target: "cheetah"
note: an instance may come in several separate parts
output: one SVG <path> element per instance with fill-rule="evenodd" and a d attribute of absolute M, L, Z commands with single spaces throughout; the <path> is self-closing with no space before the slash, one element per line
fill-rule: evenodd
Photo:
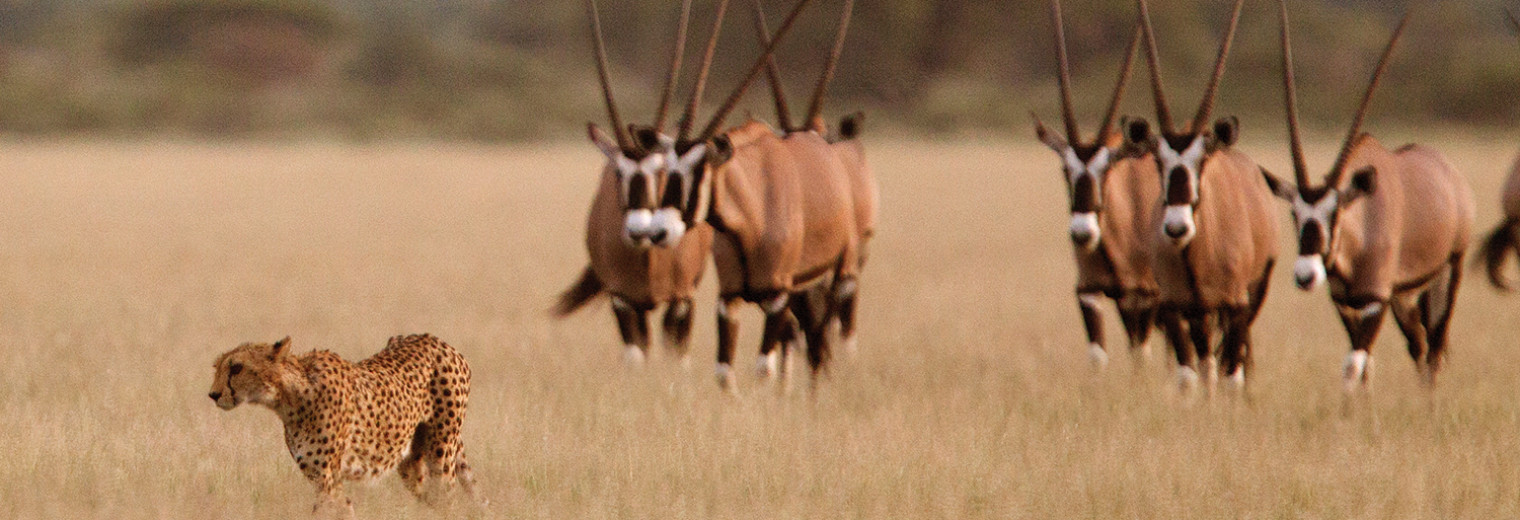
<path fill-rule="evenodd" d="M 268 407 L 282 419 L 287 447 L 301 471 L 318 489 L 318 500 L 313 512 L 343 518 L 353 518 L 352 502 L 342 494 L 343 480 L 373 480 L 394 468 L 409 491 L 428 504 L 435 503 L 437 487 L 458 484 L 474 499 L 473 480 L 460 437 L 469 392 L 470 368 L 462 355 L 432 335 L 394 336 L 379 354 L 354 364 L 325 349 L 292 356 L 289 336 L 272 344 L 246 343 L 216 358 L 215 377 L 209 396 L 222 410 L 230 410 L 246 402 Z"/>

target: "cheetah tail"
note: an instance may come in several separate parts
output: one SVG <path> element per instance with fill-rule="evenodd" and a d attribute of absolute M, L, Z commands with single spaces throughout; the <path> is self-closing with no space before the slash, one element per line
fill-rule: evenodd
<path fill-rule="evenodd" d="M 588 266 L 583 272 L 578 280 L 561 294 L 558 301 L 551 311 L 554 316 L 560 318 L 567 317 L 596 298 L 603 290 L 603 285 Z"/>

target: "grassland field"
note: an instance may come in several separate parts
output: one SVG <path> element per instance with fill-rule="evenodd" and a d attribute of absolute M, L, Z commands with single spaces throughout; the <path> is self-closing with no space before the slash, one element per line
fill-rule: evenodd
<path fill-rule="evenodd" d="M 1520 518 L 1520 297 L 1500 296 L 1473 273 L 1459 296 L 1449 367 L 1433 393 L 1422 390 L 1395 327 L 1386 326 L 1375 350 L 1376 380 L 1371 398 L 1346 406 L 1338 379 L 1348 342 L 1325 294 L 1297 292 L 1282 260 L 1256 334 L 1256 376 L 1249 401 L 1224 397 L 1188 403 L 1175 396 L 1170 358 L 1161 342 L 1142 368 L 1123 353 L 1117 318 L 1108 317 L 1115 362 L 1098 375 L 1089 366 L 1075 298 L 1064 191 L 1053 156 L 1023 132 L 1003 140 L 869 142 L 883 195 L 882 221 L 862 286 L 861 349 L 843 357 L 815 393 L 800 379 L 789 396 L 758 384 L 751 373 L 760 312 L 746 308 L 740 347 L 741 393 L 725 397 L 713 382 L 713 277 L 701 291 L 691 367 L 683 370 L 659 352 L 642 371 L 625 370 L 611 313 L 604 301 L 562 322 L 545 311 L 587 261 L 581 232 L 602 158 L 587 142 L 509 146 L 418 143 L 377 145 L 50 141 L 0 142 L 0 517 L 109 519 L 304 518 L 314 493 L 286 453 L 277 417 L 260 408 L 219 411 L 207 398 L 214 356 L 240 343 L 294 337 L 294 350 L 330 349 L 352 360 L 369 356 L 395 334 L 431 331 L 464 352 L 475 372 L 465 439 L 488 508 L 431 510 L 417 504 L 394 477 L 348 487 L 360 518 L 772 518 L 1477 519 Z M 1498 218 L 1497 191 L 1517 149 L 1513 136 L 1421 130 L 1475 185 L 1482 228 Z M 1247 134 L 1245 150 L 1273 171 L 1290 173 L 1282 140 Z M 1333 137 L 1309 147 L 1318 172 L 1333 158 Z M 1284 206 L 1281 260 L 1294 255 Z"/>

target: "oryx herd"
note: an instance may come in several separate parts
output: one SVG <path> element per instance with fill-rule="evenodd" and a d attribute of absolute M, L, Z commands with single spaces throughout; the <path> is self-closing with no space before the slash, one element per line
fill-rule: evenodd
<path fill-rule="evenodd" d="M 1438 150 L 1417 143 L 1389 149 L 1362 129 L 1410 16 L 1406 14 L 1388 38 L 1338 154 L 1321 181 L 1310 178 L 1299 126 L 1287 0 L 1279 0 L 1281 73 L 1294 182 L 1281 180 L 1237 148 L 1242 126 L 1235 116 L 1216 117 L 1214 111 L 1246 0 L 1236 0 L 1195 115 L 1178 127 L 1169 107 L 1148 0 L 1136 0 L 1136 26 L 1101 123 L 1090 138 L 1078 128 L 1061 0 L 1050 0 L 1063 132 L 1053 131 L 1034 115 L 1035 134 L 1057 157 L 1066 183 L 1077 277 L 1075 291 L 1092 363 L 1101 368 L 1109 360 L 1101 311 L 1104 298 L 1115 301 L 1132 352 L 1143 361 L 1153 326 L 1175 355 L 1177 383 L 1184 392 L 1223 379 L 1231 388 L 1244 389 L 1252 369 L 1252 326 L 1264 306 L 1277 257 L 1282 207 L 1289 207 L 1298 250 L 1292 266 L 1296 285 L 1305 292 L 1325 286 L 1351 341 L 1341 372 L 1347 393 L 1363 392 L 1372 377 L 1371 349 L 1387 314 L 1392 314 L 1425 385 L 1433 385 L 1447 355 L 1447 337 L 1476 214 L 1471 186 Z M 614 98 L 596 0 L 586 0 L 592 43 L 610 127 L 588 126 L 589 138 L 607 159 L 586 227 L 589 265 L 554 310 L 564 317 L 601 295 L 609 296 L 629 364 L 643 363 L 651 343 L 646 313 L 665 304 L 665 342 L 684 361 L 693 324 L 693 296 L 710 257 L 718 278 L 716 379 L 726 391 L 736 389 L 734 361 L 740 301 L 755 303 L 765 315 L 757 369 L 762 378 L 788 375 L 790 353 L 803 346 L 815 381 L 828 367 L 835 323 L 847 348 L 855 346 L 858 283 L 877 218 L 878 191 L 860 139 L 861 115 L 851 115 L 831 129 L 822 117 L 824 101 L 845 42 L 854 1 L 845 0 L 832 47 L 826 53 L 804 118 L 793 121 L 781 80 L 788 64 L 777 64 L 774 52 L 813 0 L 799 0 L 774 33 L 768 28 L 761 0 L 753 0 L 755 33 L 762 50 L 732 92 L 699 131 L 695 123 L 730 2 L 719 0 L 703 57 L 675 136 L 667 134 L 667 113 L 679 80 L 693 2 L 684 0 L 654 124 L 625 124 Z M 1505 220 L 1484 243 L 1479 255 L 1496 287 L 1510 287 L 1501 270 L 1510 255 L 1520 256 L 1520 168 L 1518 163 L 1504 192 Z M 724 130 L 725 121 L 762 72 L 767 76 L 776 113 L 776 126 L 753 120 Z M 1147 66 L 1156 119 L 1118 116 L 1139 53 Z"/>

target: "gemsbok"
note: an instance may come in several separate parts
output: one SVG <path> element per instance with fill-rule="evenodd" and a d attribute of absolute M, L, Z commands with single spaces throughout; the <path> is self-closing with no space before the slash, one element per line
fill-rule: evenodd
<path fill-rule="evenodd" d="M 767 59 L 766 70 L 776 111 L 778 128 L 784 133 L 809 132 L 827 136 L 833 151 L 843 163 L 850 179 L 856 220 L 856 230 L 860 237 L 858 257 L 862 270 L 867 259 L 868 243 L 874 235 L 878 219 L 879 191 L 873 171 L 866 160 L 863 143 L 858 139 L 863 115 L 856 113 L 844 119 L 835 134 L 831 136 L 821 115 L 827 89 L 842 53 L 853 8 L 853 0 L 846 0 L 832 51 L 816 84 L 803 126 L 793 126 L 789 107 L 774 57 Z M 822 336 L 827 328 L 829 315 L 838 319 L 845 352 L 854 352 L 858 345 L 856 318 L 858 295 L 858 282 L 848 281 L 853 287 L 842 287 L 831 308 L 826 304 L 832 284 L 815 284 L 812 307 L 806 307 L 794 297 L 793 311 L 798 313 L 808 309 L 828 311 L 826 316 L 796 315 L 810 341 L 826 341 Z M 778 358 L 788 359 L 789 347 L 778 353 L 773 344 L 763 344 L 757 368 L 763 378 L 775 373 L 782 362 Z M 760 45 L 769 46 L 770 39 L 762 0 L 752 0 L 755 11 L 755 26 Z"/>
<path fill-rule="evenodd" d="M 1450 320 L 1461 279 L 1464 253 L 1469 241 L 1475 211 L 1472 192 L 1465 178 L 1435 149 L 1414 143 L 1390 151 L 1361 129 L 1371 101 L 1410 17 L 1406 13 L 1385 47 L 1338 156 L 1321 186 L 1311 184 L 1300 140 L 1286 0 L 1280 0 L 1284 88 L 1296 189 L 1279 182 L 1273 191 L 1292 204 L 1292 215 L 1298 231 L 1299 253 L 1294 270 L 1296 285 L 1308 291 L 1328 281 L 1329 293 L 1349 335 L 1352 348 L 1343 365 L 1343 382 L 1348 393 L 1368 387 L 1372 372 L 1371 348 L 1389 309 L 1408 342 L 1408 350 L 1427 385 L 1433 385 L 1445 356 Z"/>
<path fill-rule="evenodd" d="M 1127 155 L 1115 125 L 1141 36 L 1138 31 L 1131 40 L 1104 120 L 1092 141 L 1084 141 L 1072 108 L 1071 80 L 1060 0 L 1051 0 L 1051 12 L 1054 25 L 1062 115 L 1066 134 L 1064 138 L 1048 130 L 1038 116 L 1034 116 L 1036 137 L 1059 156 L 1067 189 L 1071 219 L 1070 232 L 1077 269 L 1076 294 L 1088 340 L 1089 354 L 1095 366 L 1101 369 L 1108 361 L 1100 303 L 1104 296 L 1116 302 L 1130 345 L 1138 366 L 1148 354 L 1147 341 L 1154 323 L 1158 290 L 1151 268 L 1151 240 L 1154 232 L 1147 224 L 1159 205 L 1160 190 L 1155 180 L 1158 176 L 1153 157 Z"/>
<path fill-rule="evenodd" d="M 693 296 L 705 269 L 713 230 L 701 222 L 688 224 L 660 209 L 660 197 L 689 188 L 664 174 L 668 139 L 662 137 L 684 50 L 691 0 L 684 1 L 670 68 L 654 126 L 635 130 L 624 126 L 610 84 L 605 46 L 595 0 L 586 1 L 599 78 L 613 137 L 593 123 L 588 123 L 588 136 L 607 159 L 588 219 L 585 241 L 591 261 L 575 284 L 564 292 L 552 312 L 564 318 L 602 294 L 609 295 L 625 349 L 623 358 L 631 365 L 640 365 L 648 354 L 650 336 L 646 314 L 661 304 L 667 305 L 663 326 L 666 343 L 684 362 L 693 321 Z"/>
<path fill-rule="evenodd" d="M 719 134 L 719 129 L 767 63 L 776 46 L 811 0 L 799 0 L 746 76 L 697 136 L 682 135 L 674 142 L 666 162 L 672 174 L 692 179 L 692 201 L 681 214 L 686 223 L 708 222 L 715 230 L 713 255 L 719 278 L 717 378 L 721 387 L 734 392 L 736 384 L 732 363 L 739 325 L 733 314 L 741 300 L 758 304 L 766 315 L 762 346 L 794 344 L 796 331 L 804 327 L 810 336 L 806 352 L 815 382 L 828 363 L 832 351 L 825 335 L 816 333 L 834 316 L 842 302 L 852 301 L 861 259 L 861 237 L 854 200 L 854 184 L 847 163 L 852 162 L 818 131 L 801 131 L 779 135 L 772 127 L 753 121 Z M 859 124 L 849 119 L 840 128 L 840 141 L 854 141 Z M 810 298 L 821 285 L 828 288 L 824 298 Z M 799 323 L 799 317 L 812 323 Z"/>
<path fill-rule="evenodd" d="M 1506 292 L 1513 291 L 1513 282 L 1503 274 L 1504 266 L 1511 256 L 1520 257 L 1520 159 L 1516 159 L 1502 190 L 1502 206 L 1504 218 L 1487 236 L 1481 246 L 1479 253 L 1475 259 L 1485 264 L 1490 283 L 1496 288 Z M 1520 36 L 1520 18 L 1515 15 L 1513 11 L 1506 10 L 1506 17 L 1512 29 Z"/>
<path fill-rule="evenodd" d="M 1278 245 L 1272 193 L 1260 167 L 1234 147 L 1240 132 L 1238 120 L 1232 116 L 1209 122 L 1244 1 L 1236 0 L 1229 26 L 1219 48 L 1214 70 L 1192 123 L 1182 130 L 1175 129 L 1163 90 L 1157 49 L 1146 0 L 1138 0 L 1159 130 L 1159 136 L 1143 118 L 1128 119 L 1123 123 L 1126 146 L 1152 154 L 1161 179 L 1162 203 L 1153 221 L 1153 269 L 1160 291 L 1158 319 L 1177 357 L 1179 385 L 1186 391 L 1197 385 L 1200 361 L 1210 387 L 1220 374 L 1226 375 L 1236 388 L 1243 391 L 1252 356 L 1250 329 L 1258 315 L 1267 292 Z M 1211 326 L 1223 328 L 1216 369 L 1213 355 Z"/>

